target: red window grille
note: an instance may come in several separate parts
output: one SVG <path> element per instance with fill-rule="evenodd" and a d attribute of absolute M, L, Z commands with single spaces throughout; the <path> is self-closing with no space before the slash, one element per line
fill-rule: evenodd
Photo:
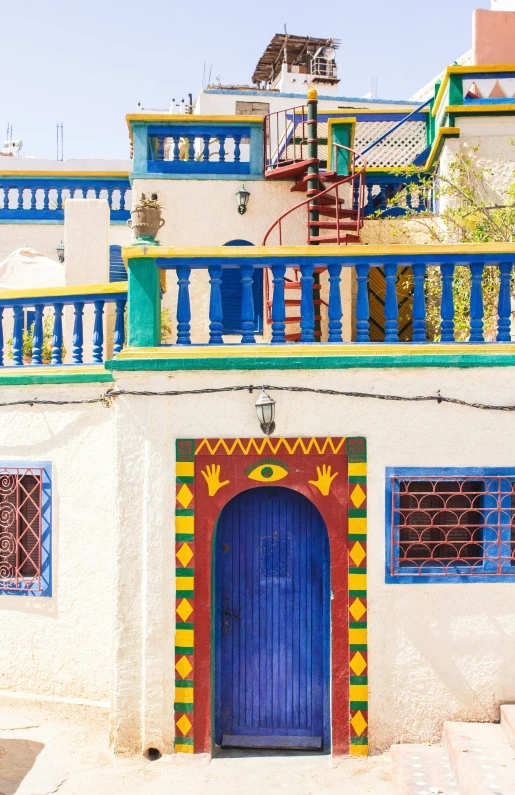
<path fill-rule="evenodd" d="M 515 576 L 515 478 L 470 476 L 457 478 L 453 476 L 433 478 L 421 477 L 393 477 L 392 500 L 393 525 L 391 557 L 392 575 L 399 576 L 427 575 L 432 576 L 458 575 L 463 576 Z"/>
<path fill-rule="evenodd" d="M 42 468 L 10 468 L 1 467 L 0 472 L 0 590 L 35 591 L 42 591 L 41 573 L 42 563 Z"/>

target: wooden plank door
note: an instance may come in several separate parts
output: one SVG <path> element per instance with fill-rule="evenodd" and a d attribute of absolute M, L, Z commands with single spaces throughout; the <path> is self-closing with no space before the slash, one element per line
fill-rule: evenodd
<path fill-rule="evenodd" d="M 216 553 L 215 623 L 217 640 L 216 658 L 215 734 L 217 744 L 235 747 L 322 749 L 329 747 L 329 545 L 326 527 L 316 507 L 304 496 L 288 489 L 263 487 L 250 490 L 234 498 L 222 511 L 217 528 Z"/>

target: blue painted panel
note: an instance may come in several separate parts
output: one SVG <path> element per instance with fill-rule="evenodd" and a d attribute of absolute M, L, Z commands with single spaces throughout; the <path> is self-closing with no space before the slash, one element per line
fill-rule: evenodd
<path fill-rule="evenodd" d="M 187 137 L 208 135 L 215 136 L 219 134 L 228 136 L 237 135 L 247 137 L 250 135 L 250 126 L 228 125 L 218 122 L 214 122 L 211 124 L 183 125 L 185 126 L 167 124 L 163 125 L 152 125 L 147 128 L 147 133 L 149 136 L 156 135 L 167 137 L 174 136 Z M 262 122 L 257 122 L 260 126 Z"/>
<path fill-rule="evenodd" d="M 232 268 L 223 268 L 221 289 L 223 318 L 223 334 L 243 334 L 241 317 L 242 295 L 241 270 Z M 263 272 L 257 268 L 254 273 L 253 289 L 255 333 L 261 334 L 263 330 Z M 234 240 L 224 244 L 228 246 L 250 246 L 254 244 L 244 240 Z"/>
<path fill-rule="evenodd" d="M 124 265 L 121 253 L 121 245 L 110 245 L 109 282 L 120 282 L 127 281 L 127 272 Z"/>
<path fill-rule="evenodd" d="M 215 702 L 215 732 L 217 744 L 242 747 L 307 748 L 321 750 L 329 748 L 329 617 L 330 613 L 329 546 L 326 527 L 316 507 L 303 495 L 285 488 L 263 487 L 244 492 L 230 501 L 222 511 L 217 526 L 215 544 L 215 603 L 214 612 L 216 645 Z"/>
<path fill-rule="evenodd" d="M 185 161 L 149 160 L 147 163 L 147 169 L 148 173 L 155 173 L 178 174 L 191 173 L 192 175 L 201 174 L 228 174 L 239 176 L 250 174 L 250 162 L 218 162 L 189 160 Z"/>

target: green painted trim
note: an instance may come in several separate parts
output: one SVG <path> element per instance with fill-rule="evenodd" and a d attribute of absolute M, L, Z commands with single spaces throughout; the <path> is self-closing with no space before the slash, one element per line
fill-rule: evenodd
<path fill-rule="evenodd" d="M 364 675 L 360 676 L 356 675 L 350 675 L 350 685 L 355 685 L 368 684 L 368 676 Z"/>
<path fill-rule="evenodd" d="M 367 539 L 367 534 L 363 533 L 359 534 L 353 533 L 349 533 L 348 535 L 348 539 L 351 540 L 361 541 L 362 540 L 366 541 Z"/>
<path fill-rule="evenodd" d="M 181 654 L 190 655 L 194 653 L 194 650 L 193 646 L 183 647 L 185 646 L 175 646 L 175 654 Z"/>
<path fill-rule="evenodd" d="M 355 651 L 367 652 L 368 648 L 367 644 L 350 644 L 350 650 L 354 652 Z"/>
<path fill-rule="evenodd" d="M 353 476 L 349 476 L 348 481 L 349 479 L 349 483 L 364 484 L 368 481 L 367 480 L 366 476 L 360 475 L 357 475 Z"/>
<path fill-rule="evenodd" d="M 176 576 L 181 577 L 185 577 L 185 576 L 189 577 L 194 576 L 194 568 L 190 567 L 186 567 L 182 568 L 178 567 L 176 569 Z"/>
<path fill-rule="evenodd" d="M 367 596 L 367 591 L 365 590 L 350 590 L 349 593 L 349 597 L 352 598 L 366 598 Z"/>
<path fill-rule="evenodd" d="M 194 629 L 194 623 L 192 622 L 176 622 L 176 629 L 179 630 L 185 630 L 190 629 L 190 630 Z"/>
<path fill-rule="evenodd" d="M 127 264 L 128 272 L 128 345 L 139 347 L 147 345 L 154 346 L 160 344 L 161 307 L 160 290 L 160 273 L 152 257 L 140 257 L 129 260 Z"/>
<path fill-rule="evenodd" d="M 366 574 L 368 568 L 364 567 L 349 567 L 349 574 Z M 349 513 L 349 516 L 355 517 L 354 516 Z M 363 515 L 366 516 L 366 514 Z M 353 509 L 356 510 L 358 509 Z"/>
<path fill-rule="evenodd" d="M 449 79 L 449 92 L 448 105 L 450 106 L 463 104 L 463 75 L 459 74 L 450 74 Z"/>
<path fill-rule="evenodd" d="M 363 711 L 367 711 L 368 709 L 368 702 L 354 701 L 350 701 L 350 709 L 354 711 L 359 711 L 357 710 Z"/>
<path fill-rule="evenodd" d="M 368 737 L 351 737 L 350 740 L 350 744 L 353 745 L 368 745 Z"/>
<path fill-rule="evenodd" d="M 176 598 L 194 598 L 194 590 L 177 590 L 176 593 Z"/>
<path fill-rule="evenodd" d="M 493 353 L 477 354 L 433 354 L 429 355 L 419 354 L 397 355 L 393 352 L 391 355 L 347 356 L 291 356 L 286 358 L 270 356 L 257 358 L 251 357 L 234 358 L 230 357 L 187 359 L 138 359 L 110 360 L 105 363 L 106 369 L 120 371 L 148 371 L 221 370 L 307 370 L 407 368 L 446 368 L 507 367 L 515 366 L 515 354 L 497 354 Z"/>
<path fill-rule="evenodd" d="M 111 373 L 107 372 L 103 373 L 72 373 L 68 374 L 58 373 L 54 374 L 49 372 L 41 373 L 32 372 L 24 374 L 20 373 L 15 375 L 0 375 L 0 386 L 12 385 L 53 384 L 80 383 L 113 383 L 114 379 Z"/>
<path fill-rule="evenodd" d="M 176 509 L 175 511 L 175 515 L 178 516 L 194 516 L 194 509 Z"/>
<path fill-rule="evenodd" d="M 181 745 L 194 745 L 194 739 L 191 737 L 175 737 L 175 744 Z"/>
<path fill-rule="evenodd" d="M 356 621 L 352 621 L 352 618 L 349 624 L 349 629 L 358 629 L 367 628 L 367 622 Z"/>
<path fill-rule="evenodd" d="M 181 712 L 192 713 L 194 710 L 194 706 L 195 705 L 186 703 L 178 702 L 174 702 L 174 710 L 177 712 Z"/>
<path fill-rule="evenodd" d="M 185 533 L 183 534 L 176 534 L 176 541 L 179 542 L 193 542 L 195 539 L 194 534 Z"/>
<path fill-rule="evenodd" d="M 367 514 L 367 509 L 349 508 L 348 513 L 349 518 L 366 518 Z M 365 573 L 367 569 L 354 569 L 352 573 Z"/>
<path fill-rule="evenodd" d="M 193 680 L 188 680 L 176 679 L 175 682 L 176 687 L 193 688 L 194 684 Z"/>

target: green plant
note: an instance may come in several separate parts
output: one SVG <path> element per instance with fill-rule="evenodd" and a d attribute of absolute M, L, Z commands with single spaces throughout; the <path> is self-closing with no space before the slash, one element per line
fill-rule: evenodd
<path fill-rule="evenodd" d="M 44 363 L 50 363 L 52 356 L 52 349 L 53 327 L 54 323 L 53 316 L 48 315 L 43 318 L 43 331 L 42 354 L 42 359 Z M 32 359 L 34 323 L 32 323 L 29 328 L 23 330 L 22 339 L 22 355 L 24 359 Z M 13 359 L 13 354 L 12 350 L 13 344 L 13 337 L 11 336 L 7 341 L 7 348 L 8 358 Z M 62 347 L 62 358 L 64 359 L 66 352 L 64 345 Z"/>
<path fill-rule="evenodd" d="M 415 166 L 407 170 L 397 169 L 393 173 L 406 175 L 406 181 L 401 190 L 387 202 L 387 209 L 402 207 L 404 211 L 403 219 L 412 223 L 399 226 L 390 222 L 392 236 L 398 240 L 408 234 L 409 226 L 423 229 L 431 242 L 442 243 L 515 242 L 515 180 L 503 191 L 492 184 L 493 170 L 480 164 L 478 157 L 479 147 L 475 146 L 460 154 L 450 163 L 445 173 L 425 174 Z M 470 331 L 470 297 L 471 285 L 470 272 L 467 267 L 455 267 L 453 287 L 455 334 L 456 341 L 467 341 Z M 497 266 L 485 266 L 483 278 L 484 334 L 487 341 L 495 340 L 498 314 L 499 270 Z M 426 295 L 427 331 L 428 340 L 439 341 L 440 334 L 441 275 L 439 267 L 428 266 L 425 285 Z M 440 212 L 436 216 L 431 209 L 420 212 L 411 208 L 420 192 L 433 197 L 433 206 L 440 205 Z M 378 210 L 373 217 L 379 219 L 384 218 L 384 211 Z"/>
<path fill-rule="evenodd" d="M 147 198 L 145 194 L 142 193 L 139 201 L 133 206 L 133 211 L 136 211 L 146 209 L 155 209 L 159 210 L 163 209 L 163 205 L 158 200 L 157 194 L 153 193 L 150 198 Z"/>

